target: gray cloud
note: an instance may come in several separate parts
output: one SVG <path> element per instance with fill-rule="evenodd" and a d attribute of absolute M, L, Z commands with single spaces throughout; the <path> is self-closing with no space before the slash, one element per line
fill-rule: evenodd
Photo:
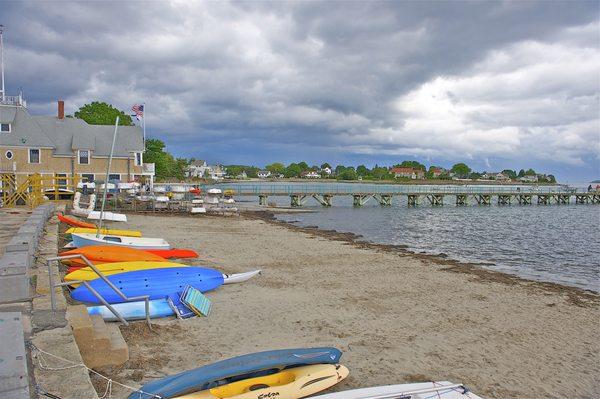
<path fill-rule="evenodd" d="M 541 165 L 576 165 L 582 174 L 596 174 L 599 149 L 598 126 L 598 2 L 192 2 L 174 1 L 170 2 L 2 2 L 0 8 L 6 31 L 7 80 L 12 91 L 23 86 L 34 112 L 54 112 L 54 99 L 64 97 L 71 110 L 94 99 L 109 101 L 126 110 L 137 101 L 147 102 L 149 132 L 163 139 L 180 154 L 227 162 L 245 159 L 260 164 L 280 159 L 286 160 L 333 155 L 341 161 L 361 162 L 412 156 L 446 164 L 467 157 L 480 164 L 491 162 L 491 167 L 532 162 Z"/>

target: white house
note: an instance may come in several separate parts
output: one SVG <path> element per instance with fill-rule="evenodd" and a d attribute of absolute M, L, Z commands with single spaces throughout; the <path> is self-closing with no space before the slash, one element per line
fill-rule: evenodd
<path fill-rule="evenodd" d="M 501 172 L 495 175 L 495 180 L 502 181 L 508 181 L 512 179 L 507 175 Z"/>
<path fill-rule="evenodd" d="M 258 178 L 265 179 L 271 177 L 271 172 L 267 170 L 259 170 L 257 174 Z"/>
<path fill-rule="evenodd" d="M 315 179 L 321 178 L 321 176 L 318 171 L 314 171 L 310 170 L 312 171 L 306 171 L 302 172 L 300 176 L 303 178 L 317 178 Z"/>
<path fill-rule="evenodd" d="M 206 161 L 200 160 L 195 160 L 188 166 L 185 173 L 186 177 L 209 178 L 214 180 L 218 180 L 223 179 L 225 173 L 223 169 L 220 165 L 213 165 L 215 166 L 207 165 Z"/>
<path fill-rule="evenodd" d="M 330 176 L 332 173 L 332 169 L 330 167 L 326 167 L 321 169 L 321 172 L 327 175 L 328 176 Z"/>
<path fill-rule="evenodd" d="M 518 179 L 522 182 L 529 182 L 533 183 L 534 182 L 538 182 L 539 178 L 538 175 L 526 175 L 521 177 Z"/>

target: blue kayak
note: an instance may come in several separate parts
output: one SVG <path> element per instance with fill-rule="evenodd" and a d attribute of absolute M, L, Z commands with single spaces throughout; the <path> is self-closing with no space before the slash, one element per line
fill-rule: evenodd
<path fill-rule="evenodd" d="M 188 284 L 202 292 L 210 291 L 222 285 L 224 281 L 223 274 L 219 271 L 207 268 L 185 267 L 149 269 L 126 272 L 107 276 L 108 280 L 121 290 L 128 297 L 149 295 L 150 299 L 160 299 L 181 291 Z M 104 297 L 108 303 L 120 303 L 124 300 L 103 280 L 98 278 L 89 282 L 90 286 Z M 70 293 L 73 299 L 83 302 L 100 304 L 101 303 L 83 283 Z"/>
<path fill-rule="evenodd" d="M 167 399 L 207 389 L 245 379 L 271 374 L 290 367 L 317 364 L 334 364 L 338 362 L 342 354 L 338 349 L 330 347 L 276 350 L 243 355 L 214 363 L 157 380 L 144 385 L 137 391 L 129 395 L 129 399 L 152 399 L 156 395 L 163 399 Z"/>

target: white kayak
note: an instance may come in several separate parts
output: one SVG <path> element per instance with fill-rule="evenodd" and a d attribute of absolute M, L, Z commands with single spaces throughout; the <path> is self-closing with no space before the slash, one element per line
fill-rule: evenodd
<path fill-rule="evenodd" d="M 73 233 L 71 236 L 74 247 L 79 248 L 95 245 L 110 245 L 121 246 L 144 250 L 147 249 L 170 249 L 171 247 L 168 242 L 161 238 L 137 237 L 130 237 L 113 235 L 82 233 Z"/>
<path fill-rule="evenodd" d="M 103 219 L 106 220 L 110 221 L 127 222 L 127 217 L 125 214 L 121 214 L 112 212 L 106 212 L 106 210 L 103 214 Z M 100 218 L 100 211 L 91 211 L 87 217 L 88 219 L 93 220 L 99 220 Z"/>
<path fill-rule="evenodd" d="M 186 313 L 189 314 L 189 310 L 182 309 L 182 305 L 176 306 L 168 298 L 149 300 L 149 308 L 150 318 L 160 318 L 178 315 L 184 318 Z M 128 321 L 146 319 L 145 301 L 135 301 L 115 304 L 111 305 L 121 314 L 124 319 Z M 223 274 L 224 284 L 231 284 L 244 282 L 257 275 L 260 274 L 261 270 L 235 274 Z M 87 308 L 90 315 L 101 315 L 105 321 L 118 321 L 115 315 L 105 306 L 101 305 L 97 306 L 91 306 Z"/>
<path fill-rule="evenodd" d="M 384 386 L 351 390 L 315 396 L 314 399 L 366 399 L 418 399 L 438 398 L 443 399 L 482 399 L 481 397 L 472 393 L 463 384 L 456 384 L 446 381 L 434 382 L 414 383 Z"/>

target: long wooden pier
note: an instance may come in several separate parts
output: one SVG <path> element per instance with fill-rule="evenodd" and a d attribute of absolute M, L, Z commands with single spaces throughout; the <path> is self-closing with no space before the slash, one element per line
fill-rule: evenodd
<path fill-rule="evenodd" d="M 544 186 L 540 187 L 530 186 L 448 186 L 425 185 L 421 186 L 372 184 L 331 184 L 327 183 L 315 184 L 219 184 L 211 187 L 217 187 L 223 190 L 231 190 L 238 196 L 258 196 L 260 205 L 267 205 L 269 196 L 289 196 L 291 207 L 300 207 L 306 204 L 310 199 L 326 207 L 332 206 L 335 197 L 344 196 L 352 196 L 354 206 L 359 207 L 372 200 L 376 201 L 382 206 L 391 206 L 395 197 L 406 197 L 407 206 L 417 206 L 421 205 L 440 206 L 447 204 L 453 204 L 457 206 L 478 205 L 530 205 L 534 204 L 543 205 L 557 204 L 562 205 L 573 203 L 578 204 L 600 204 L 600 191 L 580 192 L 560 186 Z"/>

